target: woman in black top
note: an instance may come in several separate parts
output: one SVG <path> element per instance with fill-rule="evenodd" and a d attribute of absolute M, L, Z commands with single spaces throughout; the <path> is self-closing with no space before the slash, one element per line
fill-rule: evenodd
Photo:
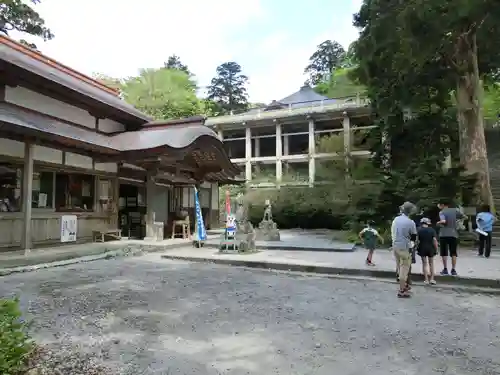
<path fill-rule="evenodd" d="M 417 252 L 422 260 L 422 270 L 425 279 L 424 283 L 434 285 L 436 284 L 434 277 L 434 257 L 437 253 L 438 246 L 437 235 L 434 229 L 430 227 L 431 221 L 427 218 L 421 218 L 421 226 L 418 230 L 417 241 Z"/>

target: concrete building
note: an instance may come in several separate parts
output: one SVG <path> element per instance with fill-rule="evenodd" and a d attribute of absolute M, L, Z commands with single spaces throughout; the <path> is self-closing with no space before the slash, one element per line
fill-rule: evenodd
<path fill-rule="evenodd" d="M 218 183 L 232 182 L 241 170 L 230 161 L 216 133 L 204 125 L 204 118 L 198 117 L 167 122 L 155 122 L 132 106 L 121 100 L 117 92 L 95 80 L 59 63 L 0 34 L 0 250 L 14 248 L 30 249 L 34 246 L 52 244 L 64 241 L 63 234 L 71 231 L 70 241 L 84 242 L 92 240 L 96 232 L 109 232 L 121 230 L 125 236 L 144 237 L 159 239 L 168 236 L 178 212 L 186 211 L 191 219 L 190 225 L 194 226 L 194 186 L 198 187 L 204 219 L 208 225 L 218 225 Z"/>
<path fill-rule="evenodd" d="M 330 99 L 318 94 L 310 86 L 302 86 L 300 90 L 280 100 L 273 101 L 266 107 L 252 109 L 244 113 L 208 118 L 206 124 L 218 133 L 232 162 L 243 167 L 245 180 L 251 185 L 265 186 L 267 185 L 310 184 L 321 182 L 317 171 L 322 162 L 349 155 L 353 163 L 361 163 L 371 156 L 364 142 L 363 134 L 372 127 L 371 112 L 366 100 L 360 97 L 353 97 L 337 99 Z M 321 138 L 327 135 L 338 137 L 339 150 L 325 150 L 321 150 Z"/>

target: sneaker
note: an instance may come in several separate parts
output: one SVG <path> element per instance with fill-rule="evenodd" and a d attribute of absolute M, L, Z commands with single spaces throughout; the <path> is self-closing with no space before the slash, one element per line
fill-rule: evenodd
<path fill-rule="evenodd" d="M 429 285 L 429 281 L 428 280 L 424 280 L 424 285 Z"/>
<path fill-rule="evenodd" d="M 399 291 L 397 295 L 399 299 L 400 298 L 409 298 L 412 296 L 406 291 Z"/>
<path fill-rule="evenodd" d="M 444 268 L 441 272 L 440 274 L 443 275 L 449 275 L 447 268 Z"/>
<path fill-rule="evenodd" d="M 457 276 L 457 273 L 455 269 L 452 269 L 451 271 L 451 275 L 456 276 Z"/>
<path fill-rule="evenodd" d="M 431 280 L 430 283 L 430 285 L 436 285 L 436 281 L 435 280 Z"/>

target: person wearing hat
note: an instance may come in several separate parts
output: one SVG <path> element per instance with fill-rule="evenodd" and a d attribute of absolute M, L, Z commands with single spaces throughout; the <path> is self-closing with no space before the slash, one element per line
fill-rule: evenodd
<path fill-rule="evenodd" d="M 436 283 L 434 278 L 435 274 L 434 269 L 434 257 L 437 253 L 438 249 L 438 243 L 436 231 L 431 226 L 431 220 L 425 217 L 420 220 L 421 225 L 417 234 L 417 254 L 422 258 L 422 272 L 424 276 L 424 283 L 426 284 L 435 285 Z"/>
<path fill-rule="evenodd" d="M 412 249 L 417 238 L 416 224 L 409 216 L 416 211 L 416 206 L 410 202 L 405 202 L 400 208 L 401 214 L 394 219 L 391 226 L 392 246 L 396 260 L 399 277 L 399 288 L 398 297 L 402 298 L 406 298 L 410 297 L 409 291 L 408 278 L 412 262 Z"/>

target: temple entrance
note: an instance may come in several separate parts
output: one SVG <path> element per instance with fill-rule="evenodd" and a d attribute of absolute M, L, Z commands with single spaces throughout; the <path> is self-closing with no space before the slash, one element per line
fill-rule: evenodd
<path fill-rule="evenodd" d="M 131 238 L 142 239 L 146 236 L 146 191 L 145 187 L 129 184 L 120 184 L 119 189 L 119 227 L 121 230 L 123 236 Z"/>

